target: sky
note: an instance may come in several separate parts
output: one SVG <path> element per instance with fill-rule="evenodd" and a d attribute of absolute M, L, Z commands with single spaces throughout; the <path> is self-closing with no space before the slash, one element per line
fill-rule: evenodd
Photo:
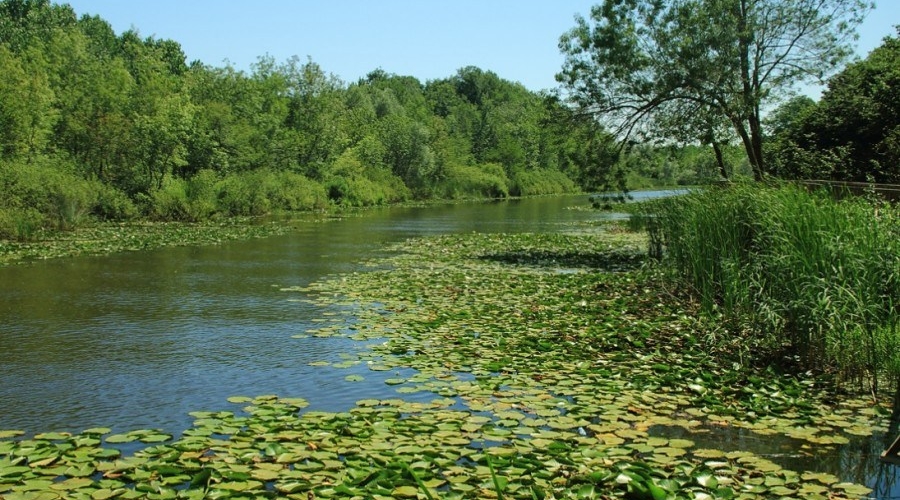
<path fill-rule="evenodd" d="M 560 35 L 574 26 L 575 14 L 587 15 L 595 0 L 253 0 L 59 0 L 72 6 L 78 15 L 98 15 L 110 23 L 117 34 L 134 28 L 142 35 L 179 42 L 189 62 L 196 60 L 218 68 L 227 64 L 248 72 L 260 56 L 270 56 L 281 63 L 296 55 L 304 61 L 309 57 L 327 72 L 352 83 L 378 68 L 393 74 L 413 76 L 424 82 L 456 75 L 457 70 L 469 65 L 494 72 L 504 79 L 519 82 L 533 92 L 557 87 L 554 77 L 564 62 L 557 45 Z M 857 52 L 862 58 L 886 37 L 897 33 L 893 26 L 900 23 L 900 0 L 880 0 L 860 29 Z"/>

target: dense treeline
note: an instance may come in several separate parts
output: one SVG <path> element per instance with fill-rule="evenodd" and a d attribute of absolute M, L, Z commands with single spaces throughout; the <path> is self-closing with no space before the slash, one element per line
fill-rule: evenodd
<path fill-rule="evenodd" d="M 68 228 L 90 217 L 118 220 L 140 216 L 170 220 L 198 220 L 218 215 L 262 214 L 277 210 L 309 209 L 330 205 L 361 206 L 425 198 L 495 197 L 567 192 L 622 180 L 605 174 L 618 157 L 608 134 L 595 121 L 577 118 L 567 106 L 549 95 L 534 93 L 491 72 L 467 66 L 448 78 L 425 82 L 376 69 L 358 82 L 346 84 L 309 59 L 280 62 L 262 56 L 249 72 L 187 61 L 178 42 L 141 36 L 134 30 L 117 35 L 100 16 L 77 16 L 70 6 L 53 4 L 48 0 L 1 0 L 0 9 L 0 147 L 0 237 L 28 238 L 40 227 Z"/>
<path fill-rule="evenodd" d="M 886 37 L 881 45 L 873 50 L 865 59 L 849 65 L 840 73 L 829 80 L 827 89 L 818 103 L 805 96 L 795 97 L 785 103 L 767 118 L 771 139 L 767 152 L 775 174 L 788 179 L 823 179 L 864 182 L 900 183 L 900 37 Z"/>
<path fill-rule="evenodd" d="M 807 179 L 900 184 L 900 53 L 900 37 L 888 37 L 864 59 L 853 63 L 828 80 L 827 87 L 819 102 L 805 95 L 792 96 L 766 116 L 763 149 L 769 177 L 787 180 Z M 630 145 L 614 169 L 623 171 L 629 188 L 707 184 L 723 178 L 740 179 L 752 176 L 750 167 L 733 141 L 721 140 L 719 146 L 723 161 L 720 165 L 712 148 L 700 146 L 686 134 L 686 141 L 675 134 L 662 141 L 663 146 L 647 143 Z"/>

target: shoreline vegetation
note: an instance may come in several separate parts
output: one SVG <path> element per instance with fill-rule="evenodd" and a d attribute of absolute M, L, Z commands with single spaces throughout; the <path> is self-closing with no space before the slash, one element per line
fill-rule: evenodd
<path fill-rule="evenodd" d="M 311 60 L 261 58 L 247 71 L 187 61 L 178 41 L 141 36 L 134 28 L 118 35 L 107 21 L 46 0 L 0 0 L 0 264 L 271 236 L 292 230 L 292 222 L 266 219 L 290 213 L 319 222 L 362 208 L 436 200 L 492 199 L 658 186 L 704 185 L 753 177 L 761 183 L 718 188 L 636 205 L 630 221 L 557 234 L 472 234 L 423 237 L 396 244 L 367 271 L 329 277 L 301 289 L 284 289 L 346 312 L 286 341 L 315 342 L 334 335 L 373 343 L 353 359 L 316 361 L 324 371 L 357 362 L 377 371 L 395 370 L 396 399 L 366 399 L 340 413 L 307 410 L 302 395 L 236 395 L 228 400 L 243 409 L 191 413 L 196 422 L 179 437 L 149 428 L 119 434 L 100 427 L 76 433 L 0 430 L 0 497 L 9 500 L 171 498 L 696 498 L 863 498 L 878 470 L 881 435 L 897 433 L 900 396 L 900 219 L 897 206 L 863 198 L 841 200 L 796 188 L 765 185 L 770 177 L 892 182 L 897 178 L 896 99 L 892 95 L 898 40 L 894 38 L 832 79 L 820 103 L 792 98 L 764 121 L 757 92 L 747 83 L 740 98 L 707 100 L 690 80 L 690 108 L 669 101 L 671 77 L 671 57 L 642 57 L 631 33 L 614 52 L 601 42 L 634 23 L 604 22 L 600 15 L 628 16 L 628 9 L 594 9 L 599 32 L 584 19 L 563 38 L 568 87 L 588 91 L 567 102 L 555 93 L 537 93 L 477 67 L 465 67 L 448 77 L 425 82 L 377 69 L 355 82 L 344 82 Z M 613 113 L 629 93 L 643 99 L 657 86 L 665 98 L 656 118 L 642 107 L 629 119 L 663 141 L 627 144 L 587 113 L 608 90 Z M 700 10 L 686 17 L 671 11 L 684 25 L 649 22 L 648 28 L 674 30 L 659 39 L 680 42 L 683 29 L 719 44 L 722 34 Z M 746 75 L 744 60 L 705 65 L 715 90 Z M 626 69 L 598 74 L 627 80 L 597 87 L 596 63 L 605 61 Z M 836 2 L 853 22 L 833 26 L 839 33 L 858 19 L 860 2 Z M 819 29 L 812 45 L 842 51 L 834 37 Z M 689 70 L 699 54 L 723 56 L 703 45 L 702 51 L 679 50 Z M 790 456 L 754 448 L 760 442 L 785 444 Z M 841 57 L 805 60 L 830 72 Z M 723 112 L 744 146 L 728 143 Z M 667 62 L 635 73 L 634 56 L 643 63 Z M 634 7 L 632 14 L 657 16 L 657 10 Z"/>
<path fill-rule="evenodd" d="M 353 361 L 377 371 L 413 369 L 415 374 L 386 380 L 398 391 L 396 399 L 360 401 L 343 413 L 310 411 L 302 397 L 236 395 L 228 400 L 243 409 L 191 413 L 196 422 L 179 437 L 148 429 L 116 434 L 101 427 L 76 434 L 49 432 L 31 436 L 0 430 L 0 493 L 6 498 L 242 498 L 246 497 L 335 498 L 588 498 L 594 496 L 640 498 L 754 498 L 765 496 L 815 498 L 863 498 L 873 492 L 863 485 L 877 472 L 880 439 L 869 437 L 889 432 L 891 401 L 884 385 L 876 400 L 837 370 L 812 371 L 783 362 L 759 338 L 749 334 L 741 316 L 728 319 L 692 289 L 677 285 L 678 274 L 648 260 L 649 233 L 629 229 L 623 222 L 602 227 L 587 226 L 553 234 L 473 234 L 421 237 L 390 245 L 390 255 L 373 260 L 369 271 L 329 277 L 303 288 L 284 288 L 284 294 L 302 294 L 315 304 L 341 307 L 344 313 L 286 341 L 316 342 L 336 335 L 370 343 Z M 759 186 L 698 193 L 635 206 L 659 218 L 662 205 L 674 214 L 713 195 L 727 207 L 740 200 L 747 209 L 780 197 L 800 206 L 808 196 L 816 216 L 845 202 Z M 787 442 L 789 453 L 769 454 L 752 443 Z M 316 361 L 322 369 L 339 371 L 347 359 Z M 841 448 L 862 440 L 868 443 L 858 456 Z M 863 210 L 866 201 L 851 201 L 848 210 Z M 665 250 L 675 253 L 670 235 Z M 138 450 L 124 456 L 121 446 Z"/>
<path fill-rule="evenodd" d="M 0 238 L 0 268 L 7 266 L 64 257 L 109 255 L 114 253 L 147 250 L 171 246 L 215 245 L 228 241 L 246 240 L 281 235 L 296 230 L 298 225 L 324 223 L 350 217 L 364 217 L 368 210 L 424 205 L 433 206 L 456 203 L 487 203 L 493 199 L 460 199 L 454 200 L 431 200 L 416 202 L 411 201 L 368 207 L 344 207 L 332 206 L 327 208 L 279 212 L 264 215 L 219 217 L 200 221 L 157 221 L 144 219 L 122 222 L 90 220 L 68 230 L 41 229 L 33 232 L 27 241 Z"/>

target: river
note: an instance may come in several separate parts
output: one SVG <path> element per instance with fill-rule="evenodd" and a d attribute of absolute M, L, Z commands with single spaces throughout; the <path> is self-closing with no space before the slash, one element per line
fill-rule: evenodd
<path fill-rule="evenodd" d="M 308 365 L 319 360 L 331 361 L 366 346 L 346 339 L 295 339 L 291 337 L 318 326 L 324 312 L 280 290 L 305 285 L 328 275 L 359 270 L 362 261 L 376 255 L 385 243 L 421 235 L 458 232 L 555 231 L 607 216 L 590 210 L 571 210 L 588 206 L 587 196 L 539 198 L 488 203 L 464 203 L 423 207 L 378 209 L 325 222 L 293 221 L 297 231 L 282 236 L 199 247 L 178 247 L 94 257 L 67 258 L 0 268 L 0 429 L 19 429 L 31 433 L 51 430 L 76 432 L 101 425 L 120 431 L 144 428 L 161 429 L 176 435 L 191 425 L 190 411 L 228 409 L 227 396 L 272 394 L 309 399 L 312 408 L 333 411 L 349 409 L 360 398 L 397 395 L 394 390 L 367 373 L 367 383 L 348 383 L 341 374 Z"/>
<path fill-rule="evenodd" d="M 366 344 L 343 338 L 293 338 L 319 326 L 329 312 L 299 299 L 297 292 L 285 293 L 284 288 L 301 287 L 330 275 L 363 270 L 363 261 L 383 253 L 385 243 L 423 235 L 466 232 L 535 232 L 591 229 L 593 221 L 622 215 L 587 210 L 590 198 L 586 195 L 477 203 L 378 209 L 325 221 L 293 220 L 296 230 L 283 236 L 198 247 L 178 247 L 94 257 L 66 258 L 0 268 L 0 429 L 18 429 L 30 434 L 46 431 L 78 432 L 91 427 L 111 427 L 115 433 L 139 429 L 159 429 L 177 436 L 192 425 L 191 411 L 237 410 L 226 398 L 270 394 L 308 399 L 311 410 L 344 411 L 363 398 L 393 398 L 397 389 L 384 383 L 394 372 L 371 372 L 363 365 L 341 369 L 311 366 L 318 361 L 334 362 L 366 348 Z M 816 469 L 843 472 L 848 461 L 868 464 L 848 471 L 847 479 L 866 483 L 880 494 L 899 495 L 897 467 L 872 465 L 884 437 L 856 441 L 834 455 L 818 457 Z M 771 439 L 749 440 L 742 435 L 742 446 L 756 442 L 761 454 L 774 444 Z M 347 382 L 345 376 L 365 373 L 365 382 Z M 642 197 L 670 194 L 663 191 Z M 808 462 L 785 465 L 809 466 Z"/>

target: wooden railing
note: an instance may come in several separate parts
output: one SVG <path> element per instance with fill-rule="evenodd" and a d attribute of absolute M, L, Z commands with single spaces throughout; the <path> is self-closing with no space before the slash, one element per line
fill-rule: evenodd
<path fill-rule="evenodd" d="M 792 181 L 811 188 L 822 187 L 830 188 L 835 196 L 840 197 L 847 195 L 853 195 L 857 196 L 869 194 L 874 194 L 879 196 L 884 199 L 891 201 L 900 201 L 900 185 L 896 184 L 885 184 L 858 182 L 822 180 L 798 180 Z"/>

